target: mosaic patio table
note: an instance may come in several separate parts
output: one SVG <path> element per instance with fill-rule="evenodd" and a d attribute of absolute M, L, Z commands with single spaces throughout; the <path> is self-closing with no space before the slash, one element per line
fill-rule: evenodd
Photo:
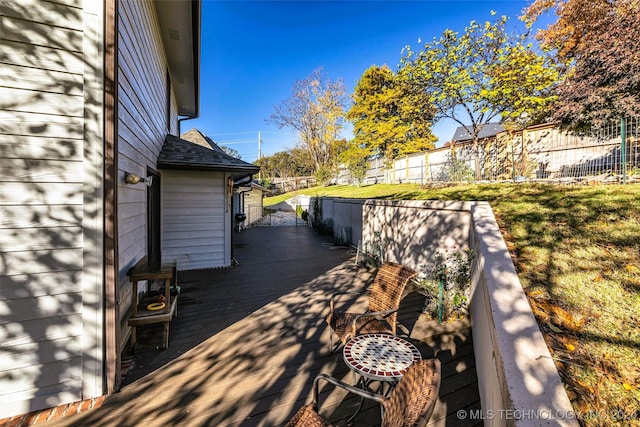
<path fill-rule="evenodd" d="M 343 357 L 346 364 L 352 371 L 360 376 L 356 383 L 364 389 L 369 390 L 372 382 L 381 381 L 379 392 L 387 396 L 391 389 L 402 377 L 410 365 L 423 359 L 420 352 L 413 344 L 402 338 L 387 334 L 363 334 L 355 337 L 346 343 L 343 350 Z M 363 399 L 361 399 L 358 409 L 347 421 L 351 421 L 355 417 L 362 407 Z M 388 389 L 384 392 L 384 384 L 389 384 Z"/>
<path fill-rule="evenodd" d="M 343 353 L 344 361 L 351 370 L 364 377 L 371 380 L 389 382 L 398 382 L 411 364 L 422 359 L 420 352 L 413 344 L 402 338 L 387 334 L 363 334 L 352 339 L 344 346 Z"/>

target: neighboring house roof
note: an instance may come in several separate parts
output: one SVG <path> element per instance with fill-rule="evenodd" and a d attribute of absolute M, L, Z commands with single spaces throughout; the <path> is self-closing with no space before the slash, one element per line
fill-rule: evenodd
<path fill-rule="evenodd" d="M 264 192 L 268 192 L 271 191 L 267 188 L 255 182 L 251 182 L 250 186 L 252 189 L 253 190 L 258 190 L 264 193 Z"/>
<path fill-rule="evenodd" d="M 158 168 L 163 169 L 195 170 L 222 171 L 232 172 L 233 179 L 239 179 L 259 172 L 259 167 L 228 155 L 209 138 L 196 129 L 193 129 L 179 137 L 172 135 L 167 135 L 162 149 L 158 158 Z"/>
<path fill-rule="evenodd" d="M 505 130 L 501 123 L 488 123 L 483 126 L 478 135 L 479 140 L 480 139 L 492 137 Z M 471 133 L 467 128 L 472 128 L 471 125 L 466 126 L 461 126 L 457 128 L 452 139 L 453 142 L 458 142 L 465 141 L 473 139 Z"/>

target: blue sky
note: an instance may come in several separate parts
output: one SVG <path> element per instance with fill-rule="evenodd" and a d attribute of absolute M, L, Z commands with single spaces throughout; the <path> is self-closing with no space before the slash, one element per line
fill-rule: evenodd
<path fill-rule="evenodd" d="M 348 92 L 352 93 L 358 79 L 370 65 L 388 65 L 395 71 L 404 46 L 410 45 L 415 51 L 442 34 L 446 28 L 461 32 L 471 20 L 482 21 L 491 20 L 490 11 L 509 16 L 513 26 L 529 1 L 508 0 L 498 1 L 468 0 L 433 1 L 425 0 L 403 1 L 236 1 L 202 0 L 201 101 L 199 118 L 182 122 L 181 132 L 197 128 L 218 143 L 237 150 L 244 161 L 253 162 L 258 158 L 258 135 L 260 131 L 262 156 L 267 156 L 293 147 L 298 139 L 291 131 L 267 122 L 275 106 L 288 98 L 294 81 L 303 79 L 320 66 L 331 80 L 342 79 Z M 439 146 L 453 136 L 455 123 L 441 122 L 434 125 L 434 132 L 439 138 Z M 350 126 L 344 136 L 351 139 Z"/>

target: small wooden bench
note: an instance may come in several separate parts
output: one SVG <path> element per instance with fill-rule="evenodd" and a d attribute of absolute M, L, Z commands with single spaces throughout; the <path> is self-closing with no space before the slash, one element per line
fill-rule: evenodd
<path fill-rule="evenodd" d="M 144 257 L 129 270 L 127 274 L 132 283 L 132 297 L 131 316 L 128 321 L 128 325 L 132 327 L 131 336 L 131 345 L 134 350 L 137 343 L 137 327 L 144 325 L 163 322 L 164 323 L 162 348 L 168 348 L 169 330 L 169 323 L 177 313 L 177 309 L 178 295 L 171 295 L 171 288 L 172 282 L 177 289 L 177 271 L 175 265 L 169 266 L 164 266 L 158 269 L 150 267 L 146 257 Z M 144 296 L 140 300 L 138 293 L 138 281 L 146 281 L 150 284 L 154 281 L 164 281 L 164 298 L 165 304 L 164 308 L 157 310 L 148 310 L 148 305 L 156 301 L 151 296 Z"/>

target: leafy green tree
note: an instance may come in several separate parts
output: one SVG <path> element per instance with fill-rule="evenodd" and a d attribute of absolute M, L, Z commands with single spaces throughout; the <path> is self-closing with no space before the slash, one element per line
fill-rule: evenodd
<path fill-rule="evenodd" d="M 348 146 L 349 147 L 340 153 L 340 162 L 346 166 L 352 177 L 356 179 L 359 186 L 366 176 L 369 167 L 368 158 L 371 153 L 370 149 L 363 145 L 359 145 L 352 141 Z"/>
<path fill-rule="evenodd" d="M 271 158 L 271 163 L 270 165 L 273 172 L 272 176 L 277 177 L 285 177 L 292 176 L 295 170 L 295 166 L 292 158 L 290 154 L 286 151 L 282 151 L 274 154 Z"/>
<path fill-rule="evenodd" d="M 266 156 L 259 159 L 254 162 L 256 165 L 261 167 L 261 175 L 268 177 L 282 177 L 309 176 L 313 175 L 315 169 L 313 163 L 310 158 L 307 151 L 299 148 L 295 148 L 290 150 L 278 152 L 270 156 Z"/>
<path fill-rule="evenodd" d="M 354 92 L 352 106 L 347 116 L 354 124 L 355 147 L 366 147 L 368 151 L 381 153 L 388 161 L 398 156 L 422 151 L 433 148 L 436 139 L 431 130 L 433 110 L 428 103 L 428 98 L 412 96 L 411 86 L 407 85 L 408 79 L 401 79 L 385 65 L 379 66 L 373 65 L 365 71 L 357 83 Z"/>
<path fill-rule="evenodd" d="M 331 178 L 332 174 L 332 170 L 328 167 L 324 166 L 321 166 L 316 169 L 314 176 L 317 183 L 321 184 L 323 186 L 327 185 L 329 182 Z"/>
<path fill-rule="evenodd" d="M 636 116 L 640 114 L 640 59 L 638 43 L 640 39 L 640 0 L 535 0 L 526 11 L 526 16 L 532 24 L 543 12 L 554 11 L 557 21 L 536 35 L 545 47 L 555 51 L 559 60 L 566 66 L 562 81 L 555 91 L 558 100 L 553 117 L 569 128 L 581 129 L 594 125 L 598 126 L 626 116 Z"/>
<path fill-rule="evenodd" d="M 334 146 L 344 125 L 347 96 L 342 80 L 331 81 L 323 73 L 319 67 L 303 80 L 296 80 L 293 85 L 290 97 L 274 107 L 274 111 L 269 120 L 279 126 L 279 128 L 288 127 L 296 130 L 300 138 L 300 146 L 308 151 L 316 170 L 322 169 L 324 175 L 332 166 Z"/>
<path fill-rule="evenodd" d="M 310 156 L 308 151 L 303 148 L 294 148 L 288 151 L 292 158 L 295 168 L 294 176 L 309 176 L 313 175 L 315 169 L 313 161 Z"/>
<path fill-rule="evenodd" d="M 539 53 L 534 50 L 531 43 L 516 43 L 508 49 L 504 61 L 496 65 L 496 69 L 492 71 L 492 85 L 497 88 L 489 99 L 495 108 L 501 111 L 501 118 L 505 127 L 510 130 L 520 130 L 532 125 L 543 123 L 551 118 L 552 108 L 557 98 L 553 91 L 560 78 L 559 69 L 552 56 L 547 53 Z"/>
<path fill-rule="evenodd" d="M 484 125 L 500 117 L 515 123 L 519 120 L 532 124 L 535 119 L 542 120 L 552 100 L 551 90 L 556 80 L 555 64 L 543 51 L 536 52 L 528 41 L 528 33 L 508 33 L 507 28 L 508 17 L 502 16 L 491 22 L 479 23 L 473 20 L 461 34 L 446 29 L 442 36 L 425 45 L 423 50 L 416 52 L 407 47 L 401 61 L 401 73 L 406 73 L 413 85 L 420 87 L 436 108 L 435 120 L 449 118 L 464 126 L 473 138 L 476 180 L 481 178 L 481 169 L 478 152 L 478 136 Z"/>

